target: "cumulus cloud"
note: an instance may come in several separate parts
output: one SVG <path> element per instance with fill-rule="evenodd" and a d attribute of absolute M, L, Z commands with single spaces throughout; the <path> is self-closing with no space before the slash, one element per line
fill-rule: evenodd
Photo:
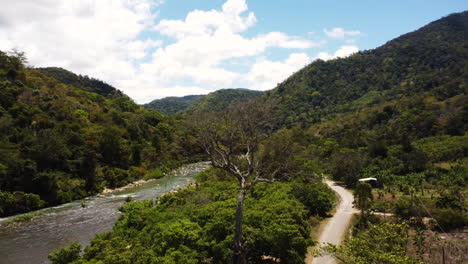
<path fill-rule="evenodd" d="M 155 17 L 153 10 L 157 5 L 158 1 L 136 0 L 131 1 L 123 0 L 103 0 L 99 1 L 87 0 L 40 0 L 36 1 L 24 0 L 15 0 L 14 4 L 1 6 L 0 13 L 4 23 L 0 24 L 0 49 L 6 50 L 16 48 L 25 51 L 31 64 L 35 66 L 60 66 L 76 72 L 94 76 L 116 84 L 115 80 L 134 77 L 135 69 L 133 62 L 146 56 L 148 50 L 162 45 L 162 41 L 147 39 L 137 39 L 138 35 L 150 26 Z"/>
<path fill-rule="evenodd" d="M 182 19 L 159 19 L 157 8 L 164 0 L 16 0 L 15 4 L 5 5 L 0 10 L 0 50 L 9 50 L 16 48 L 25 52 L 31 64 L 38 67 L 53 66 L 63 67 L 77 73 L 89 75 L 103 80 L 122 90 L 138 102 L 146 102 L 158 97 L 194 94 L 203 94 L 220 88 L 233 87 L 244 87 L 263 90 L 272 88 L 291 74 L 311 61 L 305 50 L 323 45 L 324 41 L 315 41 L 274 31 L 247 37 L 245 33 L 258 22 L 254 13 L 249 11 L 246 0 L 227 0 L 220 8 L 211 10 L 193 10 Z M 264 57 L 267 50 L 273 48 L 289 50 L 289 57 L 283 60 L 273 61 Z M 334 54 L 320 53 L 317 57 L 324 59 L 344 56 L 358 50 L 356 46 L 344 46 Z M 330 31 L 331 36 L 348 36 L 357 35 L 359 31 L 347 31 L 337 28 Z M 226 61 L 246 61 L 244 68 L 226 67 Z"/>
<path fill-rule="evenodd" d="M 332 55 L 326 52 L 322 52 L 318 54 L 315 58 L 316 59 L 327 60 L 339 58 L 344 58 L 349 56 L 359 51 L 359 48 L 356 46 L 352 46 L 344 45 L 346 46 L 342 46 Z"/>
<path fill-rule="evenodd" d="M 271 61 L 264 58 L 256 62 L 251 68 L 249 73 L 245 76 L 245 80 L 251 84 L 253 89 L 262 90 L 266 90 L 274 88 L 276 85 L 284 80 L 296 71 L 301 68 L 302 68 L 311 62 L 311 58 L 307 54 L 303 53 L 292 53 L 286 60 L 282 61 Z"/>
<path fill-rule="evenodd" d="M 332 38 L 341 39 L 345 38 L 347 36 L 356 36 L 361 34 L 361 32 L 356 30 L 352 30 L 348 31 L 344 29 L 339 27 L 336 27 L 330 30 L 324 29 L 323 28 L 323 32 L 328 36 Z"/>
<path fill-rule="evenodd" d="M 165 86 L 170 84 L 180 86 L 188 81 L 199 87 L 203 87 L 207 90 L 213 90 L 225 87 L 239 86 L 239 81 L 246 78 L 239 73 L 227 70 L 220 66 L 224 61 L 241 58 L 258 56 L 271 47 L 290 49 L 306 49 L 318 46 L 323 42 L 315 42 L 301 38 L 287 35 L 281 32 L 271 32 L 250 38 L 245 37 L 241 34 L 254 25 L 256 21 L 254 13 L 248 11 L 245 0 L 229 0 L 223 5 L 221 10 L 213 10 L 207 11 L 195 10 L 188 13 L 184 20 L 161 20 L 153 29 L 163 35 L 176 39 L 175 43 L 159 48 L 152 54 L 152 60 L 142 65 L 141 69 L 144 76 L 152 76 L 157 79 L 159 84 Z M 257 83 L 252 83 L 251 88 L 257 89 Z"/>

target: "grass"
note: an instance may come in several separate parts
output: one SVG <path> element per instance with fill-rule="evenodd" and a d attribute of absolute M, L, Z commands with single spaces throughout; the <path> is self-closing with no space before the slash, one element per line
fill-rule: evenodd
<path fill-rule="evenodd" d="M 0 226 L 8 226 L 13 224 L 18 223 L 29 221 L 36 217 L 47 213 L 43 211 L 36 211 L 38 212 L 33 212 L 20 215 L 12 218 L 0 223 Z"/>
<path fill-rule="evenodd" d="M 412 242 L 408 243 L 408 255 L 416 259 L 419 259 L 428 264 L 436 264 L 443 263 L 441 259 L 445 258 L 445 263 L 456 264 L 461 264 L 468 263 L 468 235 L 465 230 L 461 230 L 455 231 L 441 235 L 427 229 L 424 234 L 424 251 L 422 254 L 418 254 L 415 246 Z M 412 230 L 410 235 L 414 235 L 414 230 Z"/>

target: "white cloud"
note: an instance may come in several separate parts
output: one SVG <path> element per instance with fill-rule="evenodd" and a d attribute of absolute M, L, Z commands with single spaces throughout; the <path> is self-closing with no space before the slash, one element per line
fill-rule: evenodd
<path fill-rule="evenodd" d="M 321 42 L 314 42 L 302 38 L 290 36 L 281 32 L 271 32 L 250 38 L 246 38 L 241 34 L 254 25 L 256 21 L 254 13 L 248 11 L 245 0 L 228 0 L 222 7 L 221 11 L 213 10 L 207 11 L 195 10 L 187 14 L 184 20 L 161 20 L 153 29 L 165 36 L 176 38 L 177 42 L 158 49 L 153 53 L 151 62 L 143 64 L 141 68 L 143 76 L 152 76 L 157 79 L 158 84 L 164 86 L 172 85 L 179 86 L 188 81 L 197 86 L 210 90 L 235 86 L 239 86 L 239 80 L 246 78 L 239 73 L 227 70 L 221 67 L 222 62 L 234 59 L 258 56 L 271 47 L 290 49 L 306 49 L 324 44 Z M 257 89 L 259 85 L 250 82 L 252 88 Z"/>
<path fill-rule="evenodd" d="M 134 77 L 135 70 L 134 62 L 144 57 L 149 49 L 163 45 L 159 40 L 140 40 L 136 37 L 150 26 L 155 17 L 153 9 L 159 2 L 144 0 L 102 0 L 98 1 L 88 0 L 40 0 L 36 1 L 24 0 L 15 0 L 15 4 L 3 5 L 0 11 L 0 16 L 5 23 L 0 23 L 0 49 L 6 50 L 16 48 L 25 51 L 30 63 L 35 66 L 60 66 L 76 72 L 94 76 L 116 84 L 118 79 Z"/>
<path fill-rule="evenodd" d="M 223 6 L 221 12 L 216 10 L 206 11 L 195 10 L 191 12 L 186 16 L 185 21 L 179 20 L 162 20 L 159 24 L 155 26 L 155 30 L 159 31 L 161 34 L 180 39 L 196 36 L 210 35 L 219 29 L 233 33 L 242 32 L 246 30 L 250 27 L 255 24 L 256 20 L 255 14 L 251 12 L 244 16 L 241 15 L 247 10 L 247 6 L 244 0 L 228 0 Z"/>
<path fill-rule="evenodd" d="M 349 46 L 345 45 L 347 46 L 342 46 L 340 49 L 335 52 L 334 57 L 335 58 L 344 58 L 349 56 L 359 51 L 358 47 L 356 46 Z"/>
<path fill-rule="evenodd" d="M 361 32 L 356 30 L 352 30 L 348 31 L 343 29 L 344 28 L 336 27 L 331 30 L 323 29 L 323 32 L 328 36 L 332 38 L 342 39 L 346 37 L 347 36 L 356 36 L 361 34 Z"/>
<path fill-rule="evenodd" d="M 267 32 L 247 38 L 244 33 L 258 22 L 254 13 L 249 11 L 245 0 L 227 0 L 219 9 L 207 10 L 193 10 L 180 20 L 157 19 L 158 13 L 156 9 L 163 0 L 15 0 L 15 4 L 3 5 L 0 11 L 0 50 L 16 48 L 25 51 L 31 65 L 40 67 L 51 66 L 63 67 L 77 73 L 89 75 L 103 80 L 117 87 L 139 102 L 146 102 L 154 98 L 175 95 L 200 94 L 227 87 L 240 87 L 244 84 L 253 89 L 269 89 L 312 60 L 303 50 L 323 45 L 324 41 L 314 41 L 280 32 Z M 271 48 L 290 49 L 291 55 L 283 61 L 272 61 L 267 59 L 253 60 L 265 55 L 266 51 Z M 251 70 L 245 74 L 231 67 L 222 67 L 229 61 L 248 61 L 247 67 Z M 174 42 L 167 44 L 162 41 L 163 38 L 173 38 Z M 330 56 L 343 56 L 349 48 Z"/>
<path fill-rule="evenodd" d="M 252 85 L 252 89 L 265 90 L 274 88 L 276 85 L 284 80 L 296 71 L 302 68 L 311 62 L 311 58 L 307 54 L 303 53 L 293 53 L 284 61 L 271 61 L 263 58 L 258 61 L 252 67 L 249 73 L 245 76 L 245 80 Z"/>
<path fill-rule="evenodd" d="M 353 46 L 345 45 L 346 46 L 342 46 L 332 55 L 326 52 L 322 52 L 318 54 L 315 58 L 316 59 L 320 59 L 325 61 L 327 60 L 339 58 L 344 58 L 349 56 L 359 51 L 359 49 L 357 46 Z"/>

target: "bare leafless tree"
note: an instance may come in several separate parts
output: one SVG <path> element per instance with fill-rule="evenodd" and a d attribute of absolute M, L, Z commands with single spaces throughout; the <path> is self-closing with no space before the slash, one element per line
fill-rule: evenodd
<path fill-rule="evenodd" d="M 261 142 L 268 138 L 272 132 L 273 109 L 272 105 L 258 99 L 247 103 L 242 103 L 236 104 L 222 112 L 210 113 L 197 113 L 192 117 L 190 121 L 195 124 L 200 144 L 209 156 L 212 166 L 225 171 L 238 179 L 240 189 L 237 199 L 233 260 L 234 264 L 243 264 L 247 263 L 247 254 L 244 242 L 242 237 L 243 211 L 244 201 L 248 190 L 260 182 L 274 182 L 285 167 L 286 163 L 278 162 L 273 167 L 269 164 L 268 166 L 262 166 L 262 151 L 258 151 Z M 288 156 L 287 151 L 284 151 L 283 155 Z"/>

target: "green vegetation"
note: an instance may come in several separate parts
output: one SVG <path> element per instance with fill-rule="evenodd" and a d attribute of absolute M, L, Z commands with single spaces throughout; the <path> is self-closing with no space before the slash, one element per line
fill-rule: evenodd
<path fill-rule="evenodd" d="M 267 92 L 267 97 L 278 101 L 278 117 L 280 124 L 290 126 L 298 123 L 308 125 L 334 118 L 338 114 L 358 111 L 364 107 L 372 107 L 393 100 L 420 95 L 430 95 L 441 101 L 466 92 L 468 76 L 466 62 L 468 54 L 466 45 L 468 22 L 468 12 L 466 11 L 436 21 L 414 32 L 409 33 L 388 42 L 384 45 L 376 49 L 357 53 L 347 58 L 331 60 L 326 62 L 319 60 L 312 63 L 287 79 L 272 91 Z"/>
<path fill-rule="evenodd" d="M 245 102 L 253 98 L 258 97 L 263 94 L 263 92 L 239 88 L 240 89 L 221 89 L 206 95 L 192 95 L 181 97 L 168 97 L 161 99 L 154 100 L 148 104 L 142 105 L 147 109 L 155 110 L 164 114 L 169 114 L 199 111 L 222 111 L 234 103 L 239 102 Z"/>
<path fill-rule="evenodd" d="M 96 79 L 86 76 L 77 75 L 67 70 L 61 68 L 53 67 L 46 68 L 37 68 L 37 70 L 41 71 L 53 78 L 64 84 L 73 86 L 84 90 L 89 92 L 96 93 L 105 97 L 112 98 L 120 97 L 121 96 L 125 96 L 121 91 L 113 87 L 106 83 Z"/>
<path fill-rule="evenodd" d="M 468 218 L 466 213 L 467 177 L 468 173 L 467 154 L 468 99 L 466 92 L 468 78 L 466 37 L 468 33 L 468 11 L 440 19 L 416 31 L 402 36 L 374 50 L 359 53 L 344 59 L 338 59 L 326 62 L 316 61 L 292 76 L 267 94 L 268 99 L 277 101 L 277 127 L 286 126 L 292 129 L 304 129 L 304 137 L 310 142 L 306 145 L 316 163 L 335 180 L 344 182 L 349 188 L 354 188 L 359 178 L 375 177 L 378 181 L 374 199 L 366 210 L 393 212 L 402 219 L 432 217 L 436 223 L 433 228 L 445 231 L 466 226 Z"/>
<path fill-rule="evenodd" d="M 159 112 L 165 114 L 171 114 L 180 113 L 188 109 L 191 105 L 200 100 L 205 96 L 203 95 L 187 95 L 189 96 L 177 97 L 168 97 L 154 100 L 147 104 L 143 105 L 146 109 L 151 109 Z"/>
<path fill-rule="evenodd" d="M 223 89 L 210 93 L 199 100 L 192 105 L 187 109 L 188 112 L 203 111 L 208 112 L 212 112 L 223 111 L 233 104 L 241 102 L 246 102 L 253 98 L 260 97 L 263 93 L 259 91 L 244 89 Z"/>
<path fill-rule="evenodd" d="M 245 90 L 228 90 L 212 93 L 189 107 L 185 115 L 166 116 L 143 109 L 124 96 L 108 98 L 58 82 L 39 71 L 24 68 L 22 54 L 0 54 L 0 132 L 0 165 L 1 213 L 10 215 L 12 209 L 25 211 L 43 206 L 64 202 L 98 192 L 104 186 L 115 187 L 142 177 L 155 178 L 199 151 L 197 143 L 206 151 L 215 169 L 200 174 L 195 185 L 156 201 L 130 202 L 121 208 L 122 214 L 112 232 L 98 235 L 79 258 L 80 248 L 76 245 L 52 253 L 49 258 L 55 263 L 228 263 L 233 256 L 234 263 L 302 263 L 310 240 L 309 216 L 325 216 L 332 206 L 334 195 L 321 181 L 323 173 L 355 190 L 356 206 L 362 210 L 352 237 L 342 246 L 325 248 L 345 263 L 417 263 L 407 250 L 407 245 L 412 241 L 417 254 L 423 255 L 424 231 L 447 231 L 467 226 L 466 204 L 468 167 L 467 151 L 468 99 L 466 94 L 468 75 L 467 58 L 468 11 L 446 17 L 370 51 L 360 52 L 348 58 L 314 62 L 289 78 L 275 89 L 248 103 L 238 102 L 258 95 L 246 95 Z M 374 211 L 394 213 L 391 222 L 381 220 Z M 377 177 L 377 186 L 357 182 L 364 177 Z"/>
<path fill-rule="evenodd" d="M 96 80 L 77 76 L 64 70 L 54 69 L 42 70 L 30 69 L 24 66 L 25 59 L 22 53 L 7 54 L 0 51 L 0 216 L 6 216 L 68 202 L 98 193 L 105 187 L 115 188 L 144 177 L 147 170 L 174 168 L 197 151 L 187 130 L 179 129 L 180 121 L 168 118 L 156 112 L 145 110 L 125 96 L 111 96 L 107 98 L 87 90 L 98 90 L 108 95 L 117 93 L 115 89 Z M 65 73 L 71 76 L 67 81 L 72 85 L 67 85 L 47 76 L 44 71 L 49 73 L 53 70 L 60 80 L 64 78 L 60 73 Z"/>
<path fill-rule="evenodd" d="M 69 263 L 78 259 L 81 250 L 81 246 L 77 242 L 73 242 L 70 246 L 54 252 L 49 255 L 49 258 L 53 264 L 64 264 Z"/>
<path fill-rule="evenodd" d="M 112 232 L 98 235 L 84 251 L 84 256 L 73 263 L 229 263 L 232 255 L 232 241 L 234 230 L 237 187 L 237 180 L 221 170 L 210 169 L 198 175 L 196 185 L 161 198 L 155 205 L 153 201 L 129 202 L 121 208 L 122 214 Z M 248 195 L 245 203 L 244 220 L 244 237 L 248 255 L 248 263 L 265 263 L 266 259 L 279 260 L 283 263 L 302 263 L 307 248 L 311 243 L 308 219 L 310 212 L 321 211 L 310 204 L 304 205 L 302 198 L 295 195 L 294 187 L 300 185 L 313 190 L 317 184 L 304 181 L 300 183 L 296 181 L 288 183 L 275 182 L 271 184 L 259 183 Z M 57 256 L 69 256 L 70 247 L 51 253 L 50 258 L 54 263 L 71 263 L 58 261 Z M 329 189 L 323 188 L 307 194 L 314 199 L 326 195 L 332 195 Z"/>
<path fill-rule="evenodd" d="M 375 225 L 370 228 L 360 232 L 345 242 L 344 246 L 338 247 L 330 245 L 323 249 L 343 263 L 361 264 L 376 263 L 414 264 L 419 263 L 406 255 L 406 246 L 409 241 L 408 224 L 393 224 L 388 222 Z"/>
<path fill-rule="evenodd" d="M 40 211 L 36 211 L 34 212 L 28 213 L 16 216 L 12 218 L 1 222 L 2 226 L 7 226 L 12 224 L 19 223 L 23 222 L 28 221 L 34 218 L 42 215 L 46 213 L 47 212 Z"/>

